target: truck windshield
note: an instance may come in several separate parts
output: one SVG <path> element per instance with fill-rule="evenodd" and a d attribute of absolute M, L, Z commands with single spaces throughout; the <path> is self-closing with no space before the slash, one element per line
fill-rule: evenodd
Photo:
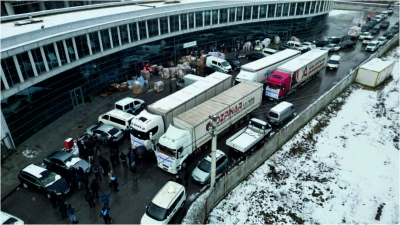
<path fill-rule="evenodd" d="M 175 149 L 171 149 L 167 147 L 162 145 L 163 144 L 158 144 L 158 150 L 159 152 L 169 156 L 171 157 L 176 157 L 175 154 L 176 156 L 176 152 Z"/>
<path fill-rule="evenodd" d="M 268 87 L 272 89 L 280 89 L 281 87 L 281 85 L 275 84 L 268 82 Z"/>
<path fill-rule="evenodd" d="M 139 131 L 134 128 L 131 130 L 131 134 L 135 137 L 142 140 L 146 140 L 150 139 L 149 136 L 149 132 L 145 132 Z"/>
<path fill-rule="evenodd" d="M 162 221 L 166 219 L 167 213 L 167 209 L 165 209 L 151 202 L 149 206 L 147 207 L 146 214 L 153 219 L 158 221 Z"/>

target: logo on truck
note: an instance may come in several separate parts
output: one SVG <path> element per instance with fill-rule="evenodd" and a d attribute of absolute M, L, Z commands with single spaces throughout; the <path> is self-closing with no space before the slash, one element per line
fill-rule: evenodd
<path fill-rule="evenodd" d="M 309 69 L 305 66 L 302 73 L 300 71 L 301 69 L 296 71 L 294 74 L 295 82 L 298 83 L 302 81 L 304 77 L 308 76 L 308 75 L 312 74 L 317 70 L 322 67 L 325 63 L 326 59 L 327 58 L 323 57 L 309 67 Z"/>

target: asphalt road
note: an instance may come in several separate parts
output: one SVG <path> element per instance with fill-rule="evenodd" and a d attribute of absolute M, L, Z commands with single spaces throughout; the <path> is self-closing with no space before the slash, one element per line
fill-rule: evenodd
<path fill-rule="evenodd" d="M 120 183 L 120 192 L 112 192 L 110 199 L 111 214 L 113 223 L 138 224 L 144 212 L 147 205 L 162 186 L 169 180 L 174 178 L 174 176 L 158 168 L 154 163 L 138 166 L 139 181 L 136 187 L 132 183 L 130 175 L 126 169 L 125 172 L 120 164 L 114 171 Z M 287 101 L 294 103 L 299 113 L 303 110 L 320 96 L 328 90 L 352 69 L 365 60 L 371 53 L 365 51 L 359 41 L 355 49 L 340 50 L 341 62 L 338 71 L 321 71 L 318 77 L 304 86 L 295 93 L 287 98 Z M 50 203 L 46 196 L 30 190 L 19 188 L 1 203 L 2 210 L 19 217 L 29 223 L 35 224 L 52 223 L 58 224 L 63 223 L 69 223 L 68 219 L 61 220 L 61 216 L 58 210 L 52 208 Z M 383 9 L 370 8 L 362 12 L 355 11 L 350 13 L 341 14 L 336 12 L 334 16 L 329 17 L 329 26 L 319 37 L 332 36 L 337 36 L 346 34 L 349 27 L 358 23 L 366 18 L 367 13 L 374 15 L 374 11 L 383 11 Z M 66 200 L 76 208 L 76 214 L 80 223 L 90 224 L 99 223 L 104 223 L 103 219 L 99 217 L 100 210 L 102 204 L 96 200 L 96 207 L 93 211 L 89 208 L 84 199 L 84 191 L 79 191 L 71 194 Z M 233 131 L 227 133 L 218 140 L 217 148 L 225 151 L 230 159 L 230 166 L 232 166 L 241 160 L 239 155 L 228 150 L 225 144 L 226 139 L 237 131 Z M 276 104 L 268 100 L 264 99 L 261 107 L 253 112 L 251 115 L 264 120 L 268 110 Z M 187 201 L 189 205 L 193 202 L 203 186 L 195 184 L 191 181 L 187 190 Z M 164 96 L 161 94 L 153 93 L 152 97 L 143 96 L 143 100 L 150 104 Z M 204 152 L 195 158 L 189 166 L 190 172 L 197 164 L 208 152 Z M 181 210 L 170 223 L 180 223 L 185 214 L 185 210 Z M 127 139 L 120 144 L 120 150 L 126 151 L 130 145 Z M 105 178 L 100 183 L 102 192 L 109 189 Z M 396 13 L 388 18 L 392 25 L 399 20 Z M 98 115 L 92 115 L 89 123 L 96 123 Z M 104 155 L 109 149 L 102 148 Z M 244 59 L 239 60 L 244 64 L 248 62 Z M 236 76 L 238 72 L 233 72 L 232 75 Z M 109 105 L 107 108 L 111 109 L 113 105 Z"/>

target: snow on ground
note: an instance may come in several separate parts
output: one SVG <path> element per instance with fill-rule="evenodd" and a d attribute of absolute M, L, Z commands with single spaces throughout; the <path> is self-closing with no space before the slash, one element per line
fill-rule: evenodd
<path fill-rule="evenodd" d="M 388 224 L 399 223 L 399 86 L 399 67 L 398 58 L 400 54 L 400 48 L 398 47 L 382 59 L 397 61 L 393 74 L 393 81 L 386 81 L 386 85 L 375 90 L 354 84 L 316 117 L 260 167 L 238 186 L 223 200 L 214 208 L 209 217 L 207 223 L 212 224 L 259 224 L 282 223 L 331 223 L 383 223 Z"/>

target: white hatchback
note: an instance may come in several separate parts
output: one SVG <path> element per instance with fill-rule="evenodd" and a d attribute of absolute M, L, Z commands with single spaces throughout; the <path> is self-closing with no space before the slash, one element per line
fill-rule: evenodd
<path fill-rule="evenodd" d="M 379 46 L 379 42 L 377 41 L 372 41 L 367 45 L 365 50 L 368 51 L 372 51 L 372 52 L 377 50 Z"/>
<path fill-rule="evenodd" d="M 378 41 L 380 46 L 383 46 L 385 43 L 386 45 L 387 39 L 386 37 L 380 37 L 375 41 Z"/>

